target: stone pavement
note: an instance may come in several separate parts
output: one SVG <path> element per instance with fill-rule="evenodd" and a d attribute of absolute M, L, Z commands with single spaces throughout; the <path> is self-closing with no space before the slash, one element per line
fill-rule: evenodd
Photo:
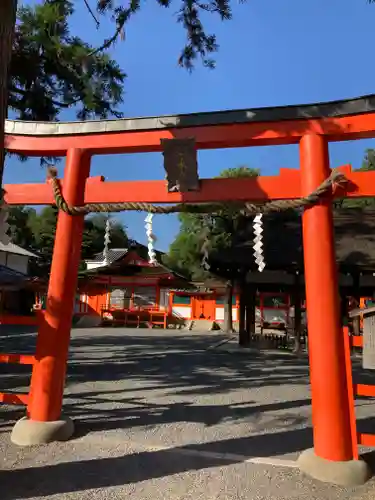
<path fill-rule="evenodd" d="M 114 329 L 76 330 L 72 331 L 72 344 L 64 409 L 76 422 L 77 436 L 69 443 L 56 443 L 43 447 L 17 448 L 9 442 L 9 432 L 14 421 L 23 414 L 23 410 L 7 407 L 0 408 L 1 500 L 35 499 L 50 498 L 56 500 L 101 500 L 131 497 L 135 500 L 214 500 L 369 499 L 374 497 L 375 485 L 373 481 L 359 488 L 345 489 L 319 483 L 302 476 L 296 467 L 295 460 L 299 452 L 311 445 L 311 414 L 307 359 L 274 353 L 234 352 L 208 348 L 225 337 L 221 333 L 197 334 L 177 331 Z M 0 366 L 0 390 L 27 387 L 29 369 L 24 367 Z M 30 334 L 7 334 L 0 332 L 1 352 L 9 350 L 28 352 L 33 349 L 34 336 Z M 361 425 L 375 432 L 374 402 L 361 400 L 357 406 Z"/>

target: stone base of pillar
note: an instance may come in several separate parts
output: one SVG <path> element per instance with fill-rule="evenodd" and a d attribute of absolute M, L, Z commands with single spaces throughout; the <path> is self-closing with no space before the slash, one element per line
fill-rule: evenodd
<path fill-rule="evenodd" d="M 302 472 L 313 478 L 323 482 L 330 483 L 341 486 L 355 486 L 365 484 L 372 476 L 372 472 L 370 466 L 362 459 L 342 462 L 332 461 L 322 458 L 316 455 L 313 449 L 308 449 L 301 453 L 298 460 L 298 464 Z"/>
<path fill-rule="evenodd" d="M 72 420 L 66 417 L 64 417 L 58 421 L 46 422 L 34 421 L 24 417 L 17 422 L 14 427 L 11 434 L 11 442 L 19 446 L 25 446 L 40 445 L 58 441 L 66 441 L 70 439 L 74 433 L 74 425 Z"/>

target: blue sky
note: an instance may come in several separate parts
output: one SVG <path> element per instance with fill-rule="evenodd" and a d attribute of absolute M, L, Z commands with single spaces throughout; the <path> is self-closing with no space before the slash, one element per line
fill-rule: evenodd
<path fill-rule="evenodd" d="M 375 67 L 372 62 L 374 52 L 373 29 L 375 18 L 375 6 L 369 6 L 365 0 L 250 0 L 245 5 L 235 1 L 233 5 L 233 21 L 222 23 L 213 16 L 207 16 L 207 30 L 216 32 L 220 45 L 216 70 L 210 71 L 198 66 L 192 75 L 177 67 L 177 58 L 184 41 L 184 33 L 175 20 L 178 2 L 169 9 L 161 9 L 155 1 L 149 0 L 127 27 L 126 41 L 118 43 L 111 53 L 128 75 L 122 109 L 126 116 L 149 116 L 252 107 L 287 105 L 354 97 L 375 92 Z M 198 152 L 200 177 L 216 176 L 222 169 L 242 165 L 259 168 L 264 175 L 276 175 L 280 167 L 298 168 L 298 146 L 248 148 Z M 103 175 L 109 180 L 164 179 L 161 154 L 95 156 L 92 165 L 92 175 Z M 331 166 L 350 163 L 355 167 L 360 167 L 366 147 L 375 147 L 375 140 L 335 143 L 330 146 Z M 111 32 L 112 26 L 105 20 L 98 32 L 85 10 L 82 1 L 76 1 L 77 11 L 71 23 L 72 32 L 96 45 Z M 21 164 L 12 158 L 6 164 L 5 183 L 44 181 L 44 173 L 35 159 Z M 156 216 L 154 224 L 158 248 L 166 250 L 178 231 L 178 220 L 173 216 Z M 127 226 L 130 236 L 145 243 L 144 214 L 124 214 L 117 217 Z"/>

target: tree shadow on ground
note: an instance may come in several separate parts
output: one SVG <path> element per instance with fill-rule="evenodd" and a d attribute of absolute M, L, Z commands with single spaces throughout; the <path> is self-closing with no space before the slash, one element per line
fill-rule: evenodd
<path fill-rule="evenodd" d="M 86 382 L 92 380 L 119 380 L 125 378 L 132 378 L 159 385 L 174 385 L 178 394 L 178 388 L 185 394 L 198 394 L 203 392 L 227 392 L 237 387 L 248 387 L 280 385 L 286 381 L 292 384 L 307 384 L 308 364 L 307 360 L 280 354 L 274 355 L 258 353 L 252 353 L 245 356 L 223 353 L 215 350 L 207 351 L 207 337 L 197 338 L 189 336 L 167 337 L 155 335 L 144 337 L 127 335 L 121 336 L 105 336 L 94 340 L 95 347 L 91 349 L 82 338 L 72 340 L 72 355 L 68 370 L 68 383 Z"/>
<path fill-rule="evenodd" d="M 305 449 L 311 446 L 311 429 L 299 429 L 268 434 L 263 434 L 242 438 L 238 438 L 215 442 L 183 446 L 157 451 L 148 451 L 110 458 L 76 461 L 23 469 L 0 471 L 0 477 L 3 500 L 25 499 L 36 497 L 45 497 L 57 494 L 67 494 L 91 489 L 118 486 L 179 474 L 189 471 L 196 471 L 209 468 L 226 466 L 243 462 L 246 458 L 283 455 Z M 246 454 L 242 455 L 244 449 Z"/>
<path fill-rule="evenodd" d="M 71 417 L 75 418 L 76 428 L 76 437 L 95 432 L 123 429 L 135 427 L 145 427 L 181 423 L 198 423 L 208 427 L 214 426 L 224 422 L 246 421 L 254 426 L 266 412 L 284 411 L 281 416 L 271 417 L 272 425 L 269 419 L 267 425 L 276 427 L 282 423 L 282 427 L 294 426 L 305 424 L 308 418 L 297 413 L 286 413 L 285 411 L 310 406 L 310 400 L 306 399 L 265 404 L 258 404 L 252 401 L 222 405 L 218 404 L 204 405 L 187 402 L 165 403 L 152 403 L 140 398 L 125 398 L 120 401 L 115 400 L 116 404 L 122 403 L 123 408 L 104 409 L 100 407 L 100 403 L 108 403 L 108 391 L 103 396 L 99 394 L 85 394 L 80 399 L 80 403 L 65 404 L 64 409 Z M 260 429 L 265 427 L 261 422 Z M 95 408 L 95 404 L 99 405 L 99 408 Z M 93 407 L 88 406 L 93 403 Z"/>
<path fill-rule="evenodd" d="M 200 337 L 187 335 L 163 336 L 156 333 L 142 336 L 129 334 L 125 331 L 121 334 L 114 335 L 107 332 L 93 336 L 88 332 L 78 337 L 72 336 L 71 351 L 67 374 L 67 386 L 78 383 L 135 379 L 164 387 L 173 385 L 178 393 L 188 395 L 199 395 L 207 392 L 224 393 L 239 387 L 256 387 L 280 385 L 284 383 L 304 385 L 308 383 L 308 360 L 280 354 L 274 355 L 255 353 L 248 355 L 236 355 L 207 350 L 208 345 L 214 341 L 206 335 Z M 30 367 L 13 365 L 0 365 L 0 390 L 9 390 L 29 385 Z M 34 352 L 35 339 L 26 334 L 13 349 L 5 348 L 3 352 L 15 352 L 30 353 Z M 215 336 L 215 340 L 222 338 Z"/>
<path fill-rule="evenodd" d="M 175 334 L 161 335 L 157 331 L 132 335 L 130 330 L 88 330 L 72 336 L 70 358 L 67 373 L 67 389 L 64 410 L 80 422 L 81 432 L 131 427 L 137 425 L 154 425 L 179 421 L 201 422 L 205 425 L 214 425 L 224 420 L 254 418 L 260 413 L 255 406 L 214 405 L 201 407 L 188 402 L 169 404 L 151 404 L 143 392 L 158 389 L 166 391 L 167 397 L 171 395 L 188 398 L 208 394 L 212 395 L 229 393 L 233 390 L 281 385 L 285 383 L 307 385 L 308 364 L 306 360 L 279 355 L 273 356 L 256 353 L 246 356 L 208 351 L 207 347 L 225 337 L 220 336 Z M 0 365 L 0 391 L 27 390 L 31 371 L 30 366 Z M 7 351 L 32 353 L 35 348 L 35 337 L 27 333 L 16 335 L 17 347 L 12 350 L 8 344 Z M 117 395 L 109 389 L 95 390 L 95 383 L 127 381 Z M 23 409 L 3 408 L 1 413 L 6 414 L 9 420 L 0 424 L 0 429 L 8 431 L 15 414 L 18 418 Z M 115 410 L 102 409 L 104 405 L 114 403 L 122 407 Z M 302 402 L 286 403 L 285 408 L 308 404 L 307 400 Z M 6 341 L 14 344 L 13 334 Z M 84 388 L 80 384 L 87 384 Z"/>

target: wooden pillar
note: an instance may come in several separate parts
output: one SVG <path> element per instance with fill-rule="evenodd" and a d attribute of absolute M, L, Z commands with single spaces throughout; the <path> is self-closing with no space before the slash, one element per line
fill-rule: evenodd
<path fill-rule="evenodd" d="M 255 321 L 256 317 L 255 316 L 256 294 L 256 290 L 251 286 L 247 288 L 246 312 L 246 329 L 249 341 L 251 340 L 251 336 L 255 334 Z"/>
<path fill-rule="evenodd" d="M 302 319 L 301 296 L 300 283 L 298 274 L 296 274 L 295 279 L 292 297 L 293 307 L 294 305 L 294 325 L 293 329 L 294 339 L 294 352 L 299 352 L 301 348 L 301 337 Z"/>
<path fill-rule="evenodd" d="M 247 338 L 246 331 L 246 285 L 245 283 L 241 283 L 240 289 L 239 312 L 239 345 L 244 346 L 242 345 L 246 345 Z"/>
<path fill-rule="evenodd" d="M 233 308 L 233 302 L 234 284 L 233 280 L 228 280 L 226 286 L 225 296 L 224 309 L 224 323 L 223 328 L 225 333 L 233 333 L 233 314 L 232 316 Z"/>
<path fill-rule="evenodd" d="M 28 408 L 28 417 L 35 421 L 56 421 L 60 419 L 61 413 L 67 361 L 73 312 L 77 283 L 77 276 L 81 255 L 81 250 L 84 216 L 72 216 L 60 211 L 58 217 L 53 256 L 49 284 L 45 316 L 39 327 L 36 354 L 36 362 L 33 367 Z M 82 205 L 84 201 L 85 183 L 90 171 L 90 158 L 83 149 L 71 149 L 67 153 L 63 187 L 63 194 L 69 205 Z"/>
<path fill-rule="evenodd" d="M 327 200 L 305 210 L 303 217 L 303 236 L 309 347 L 314 445 L 315 454 L 319 457 L 333 461 L 347 461 L 353 459 L 354 455 L 352 445 L 348 394 L 344 355 L 343 336 L 340 325 L 338 282 L 333 229 L 332 202 Z M 302 194 L 307 195 L 316 189 L 330 174 L 329 164 L 328 143 L 323 136 L 312 134 L 302 137 L 300 144 L 301 178 Z"/>
<path fill-rule="evenodd" d="M 348 322 L 348 303 L 346 295 L 345 290 L 340 290 L 340 315 L 341 325 L 342 327 L 347 326 Z"/>
<path fill-rule="evenodd" d="M 360 307 L 360 276 L 359 272 L 354 272 L 352 273 L 353 285 L 353 297 L 355 300 L 355 307 Z M 353 333 L 355 336 L 359 336 L 361 328 L 360 327 L 361 323 L 361 319 L 360 316 L 355 316 L 352 320 L 352 325 Z"/>

